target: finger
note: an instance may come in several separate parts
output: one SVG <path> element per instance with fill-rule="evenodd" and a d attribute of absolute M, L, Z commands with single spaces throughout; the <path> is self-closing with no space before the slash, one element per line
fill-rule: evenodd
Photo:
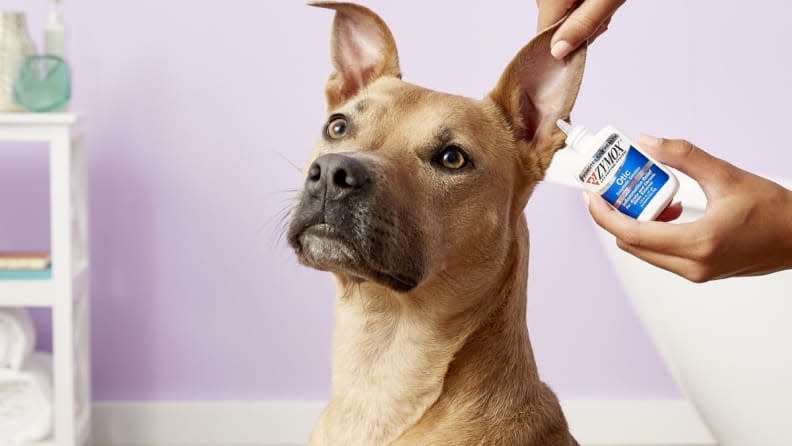
<path fill-rule="evenodd" d="M 649 135 L 641 134 L 638 143 L 651 157 L 662 163 L 678 169 L 700 183 L 706 195 L 713 185 L 717 185 L 727 172 L 735 168 L 730 164 L 710 154 L 685 140 L 657 138 Z"/>
<path fill-rule="evenodd" d="M 612 16 L 625 0 L 586 0 L 570 14 L 553 37 L 551 49 L 551 53 L 558 59 L 562 59 L 592 36 L 605 21 Z"/>
<path fill-rule="evenodd" d="M 588 39 L 588 44 L 590 45 L 597 39 L 605 32 L 609 29 L 609 26 L 611 19 L 609 18 L 601 25 L 600 26 L 596 32 Z"/>
<path fill-rule="evenodd" d="M 576 0 L 537 0 L 537 5 L 539 10 L 538 19 L 537 31 L 542 31 L 555 24 L 564 17 L 576 2 Z"/>
<path fill-rule="evenodd" d="M 661 253 L 635 246 L 617 239 L 617 246 L 624 251 L 648 263 L 681 276 L 689 280 L 696 282 L 702 282 L 708 279 L 700 266 L 693 261 L 682 257 Z"/>
<path fill-rule="evenodd" d="M 616 210 L 602 198 L 586 190 L 586 195 L 590 214 L 597 224 L 607 231 L 628 244 L 648 250 L 666 254 L 685 257 L 694 245 L 693 238 L 696 233 L 688 224 L 672 224 L 661 222 L 644 222 L 633 219 Z"/>
<path fill-rule="evenodd" d="M 664 222 L 669 222 L 674 220 L 678 218 L 682 214 L 683 208 L 681 202 L 675 202 L 670 205 L 664 210 L 659 214 L 655 221 Z"/>

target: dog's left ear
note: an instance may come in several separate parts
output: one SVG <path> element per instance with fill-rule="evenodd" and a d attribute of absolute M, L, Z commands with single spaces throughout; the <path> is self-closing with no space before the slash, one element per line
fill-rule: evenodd
<path fill-rule="evenodd" d="M 383 76 L 401 78 L 396 45 L 390 30 L 382 19 L 369 9 L 357 4 L 326 1 L 309 1 L 309 5 L 335 10 L 331 42 L 332 62 L 335 70 L 331 75 L 326 86 L 327 106 L 332 109 L 349 99 L 374 80 Z"/>
<path fill-rule="evenodd" d="M 543 31 L 527 44 L 508 65 L 494 90 L 490 93 L 490 97 L 499 107 L 507 119 L 522 152 L 521 157 L 528 168 L 533 171 L 535 165 L 540 170 L 534 174 L 542 176 L 549 165 L 555 152 L 564 146 L 564 134 L 556 127 L 557 119 L 567 119 L 576 99 L 582 79 L 584 69 L 586 49 L 584 45 L 560 62 L 551 55 L 550 46 L 552 35 L 561 22 Z"/>

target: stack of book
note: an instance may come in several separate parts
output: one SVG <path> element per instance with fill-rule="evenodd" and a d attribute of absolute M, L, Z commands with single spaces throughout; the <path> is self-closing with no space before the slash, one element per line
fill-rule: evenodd
<path fill-rule="evenodd" d="M 51 277 L 51 258 L 49 252 L 0 252 L 0 280 L 19 279 L 23 280 L 30 279 L 43 279 Z"/>

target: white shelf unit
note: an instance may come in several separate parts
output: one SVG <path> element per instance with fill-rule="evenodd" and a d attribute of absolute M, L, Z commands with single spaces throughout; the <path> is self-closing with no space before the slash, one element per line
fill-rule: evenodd
<path fill-rule="evenodd" d="M 49 279 L 27 280 L 0 280 L 0 307 L 50 307 L 52 314 L 54 402 L 54 420 L 52 437 L 47 441 L 31 444 L 38 446 L 83 446 L 88 444 L 90 435 L 90 344 L 89 330 L 90 304 L 87 199 L 87 171 L 84 145 L 77 116 L 70 113 L 33 114 L 29 113 L 0 113 L 0 142 L 47 142 L 49 147 L 50 211 L 50 244 L 52 264 L 52 273 Z"/>

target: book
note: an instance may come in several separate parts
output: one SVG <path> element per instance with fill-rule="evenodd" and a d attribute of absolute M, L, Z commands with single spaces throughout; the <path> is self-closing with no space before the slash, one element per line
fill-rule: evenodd
<path fill-rule="evenodd" d="M 19 270 L 0 270 L 0 280 L 46 280 L 52 278 L 52 271 L 49 267 L 45 269 Z"/>
<path fill-rule="evenodd" d="M 17 271 L 34 270 L 41 270 L 49 268 L 51 263 L 50 252 L 0 252 L 0 271 L 6 271 L 13 270 Z"/>

